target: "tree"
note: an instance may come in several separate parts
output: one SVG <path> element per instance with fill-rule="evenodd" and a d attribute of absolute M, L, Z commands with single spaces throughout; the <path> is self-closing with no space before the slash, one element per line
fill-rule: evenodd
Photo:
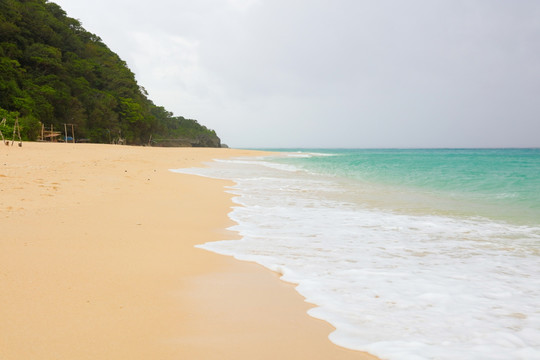
<path fill-rule="evenodd" d="M 216 133 L 192 120 L 187 121 L 156 105 L 149 99 L 146 90 L 138 84 L 133 73 L 122 59 L 105 45 L 100 37 L 85 30 L 79 21 L 69 17 L 60 6 L 47 0 L 0 0 L 0 107 L 11 114 L 18 114 L 28 137 L 36 136 L 35 127 L 38 121 L 61 128 L 64 123 L 76 124 L 78 133 L 96 142 L 109 142 L 115 137 L 124 136 L 131 144 L 146 144 L 151 136 L 157 138 L 181 137 L 184 142 L 197 146 L 201 144 L 220 144 Z"/>

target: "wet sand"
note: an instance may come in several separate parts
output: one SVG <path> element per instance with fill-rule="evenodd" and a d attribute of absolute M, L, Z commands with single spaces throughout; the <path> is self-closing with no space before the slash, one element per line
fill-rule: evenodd
<path fill-rule="evenodd" d="M 195 248 L 196 244 L 238 237 L 225 228 L 233 224 L 227 215 L 232 205 L 231 196 L 223 190 L 229 182 L 173 173 L 167 169 L 192 167 L 215 158 L 256 155 L 253 151 L 226 149 L 160 148 L 84 144 L 24 143 L 22 147 L 0 147 L 0 359 L 371 359 L 369 355 L 335 346 L 327 338 L 332 326 L 305 314 L 309 306 L 291 285 L 280 281 L 277 275 L 255 264 L 240 261 Z"/>

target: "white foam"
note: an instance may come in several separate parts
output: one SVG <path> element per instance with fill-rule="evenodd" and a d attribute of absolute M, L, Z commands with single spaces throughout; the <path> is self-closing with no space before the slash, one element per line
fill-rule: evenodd
<path fill-rule="evenodd" d="M 297 151 L 299 152 L 289 153 L 284 153 L 286 157 L 297 158 L 303 158 L 322 157 L 329 157 L 338 156 L 337 154 L 327 153 L 309 152 Z"/>
<path fill-rule="evenodd" d="M 319 305 L 308 313 L 312 316 L 326 320 L 337 328 L 329 337 L 334 343 L 353 349 L 368 351 L 382 358 L 395 359 L 540 359 L 540 260 L 538 249 L 540 242 L 540 229 L 493 222 L 483 219 L 470 219 L 402 214 L 366 208 L 358 204 L 342 201 L 343 197 L 335 195 L 342 190 L 338 183 L 297 170 L 292 172 L 266 165 L 262 158 L 251 161 L 230 161 L 215 163 L 207 169 L 188 169 L 187 173 L 230 179 L 237 183 L 228 190 L 238 196 L 234 201 L 242 205 L 234 208 L 230 215 L 237 224 L 230 229 L 240 232 L 241 240 L 208 243 L 199 247 L 245 260 L 255 261 L 281 274 L 284 280 L 298 284 L 297 289 L 308 301 Z"/>

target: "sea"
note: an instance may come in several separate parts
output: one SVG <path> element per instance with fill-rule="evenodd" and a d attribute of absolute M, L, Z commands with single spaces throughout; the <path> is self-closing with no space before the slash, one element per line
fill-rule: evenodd
<path fill-rule="evenodd" d="M 214 160 L 203 168 L 181 169 L 177 172 L 235 181 L 227 190 L 234 195 L 235 206 L 229 215 L 237 224 L 230 229 L 240 234 L 240 240 L 228 240 L 201 244 L 201 248 L 260 264 L 282 275 L 282 280 L 297 284 L 296 290 L 315 306 L 308 314 L 331 323 L 337 329 L 328 336 L 336 345 L 367 352 L 387 360 L 454 359 L 487 360 L 540 360 L 540 149 L 277 149 L 270 156 Z"/>

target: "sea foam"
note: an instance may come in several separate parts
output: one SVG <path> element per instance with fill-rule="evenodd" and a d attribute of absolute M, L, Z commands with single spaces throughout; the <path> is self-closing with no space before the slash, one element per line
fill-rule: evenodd
<path fill-rule="evenodd" d="M 337 328 L 329 337 L 334 343 L 348 348 L 366 351 L 385 359 L 540 359 L 540 256 L 538 246 L 540 242 L 540 227 L 522 226 L 480 218 L 456 217 L 400 212 L 366 206 L 354 196 L 355 187 L 346 187 L 331 177 L 318 176 L 291 165 L 284 167 L 259 158 L 224 160 L 210 164 L 208 168 L 182 169 L 177 172 L 234 180 L 236 184 L 227 190 L 235 195 L 236 205 L 229 216 L 238 224 L 230 228 L 241 234 L 241 240 L 211 242 L 199 247 L 249 261 L 254 261 L 282 274 L 282 280 L 298 284 L 297 291 L 317 306 L 309 311 L 310 315 L 327 321 Z"/>

